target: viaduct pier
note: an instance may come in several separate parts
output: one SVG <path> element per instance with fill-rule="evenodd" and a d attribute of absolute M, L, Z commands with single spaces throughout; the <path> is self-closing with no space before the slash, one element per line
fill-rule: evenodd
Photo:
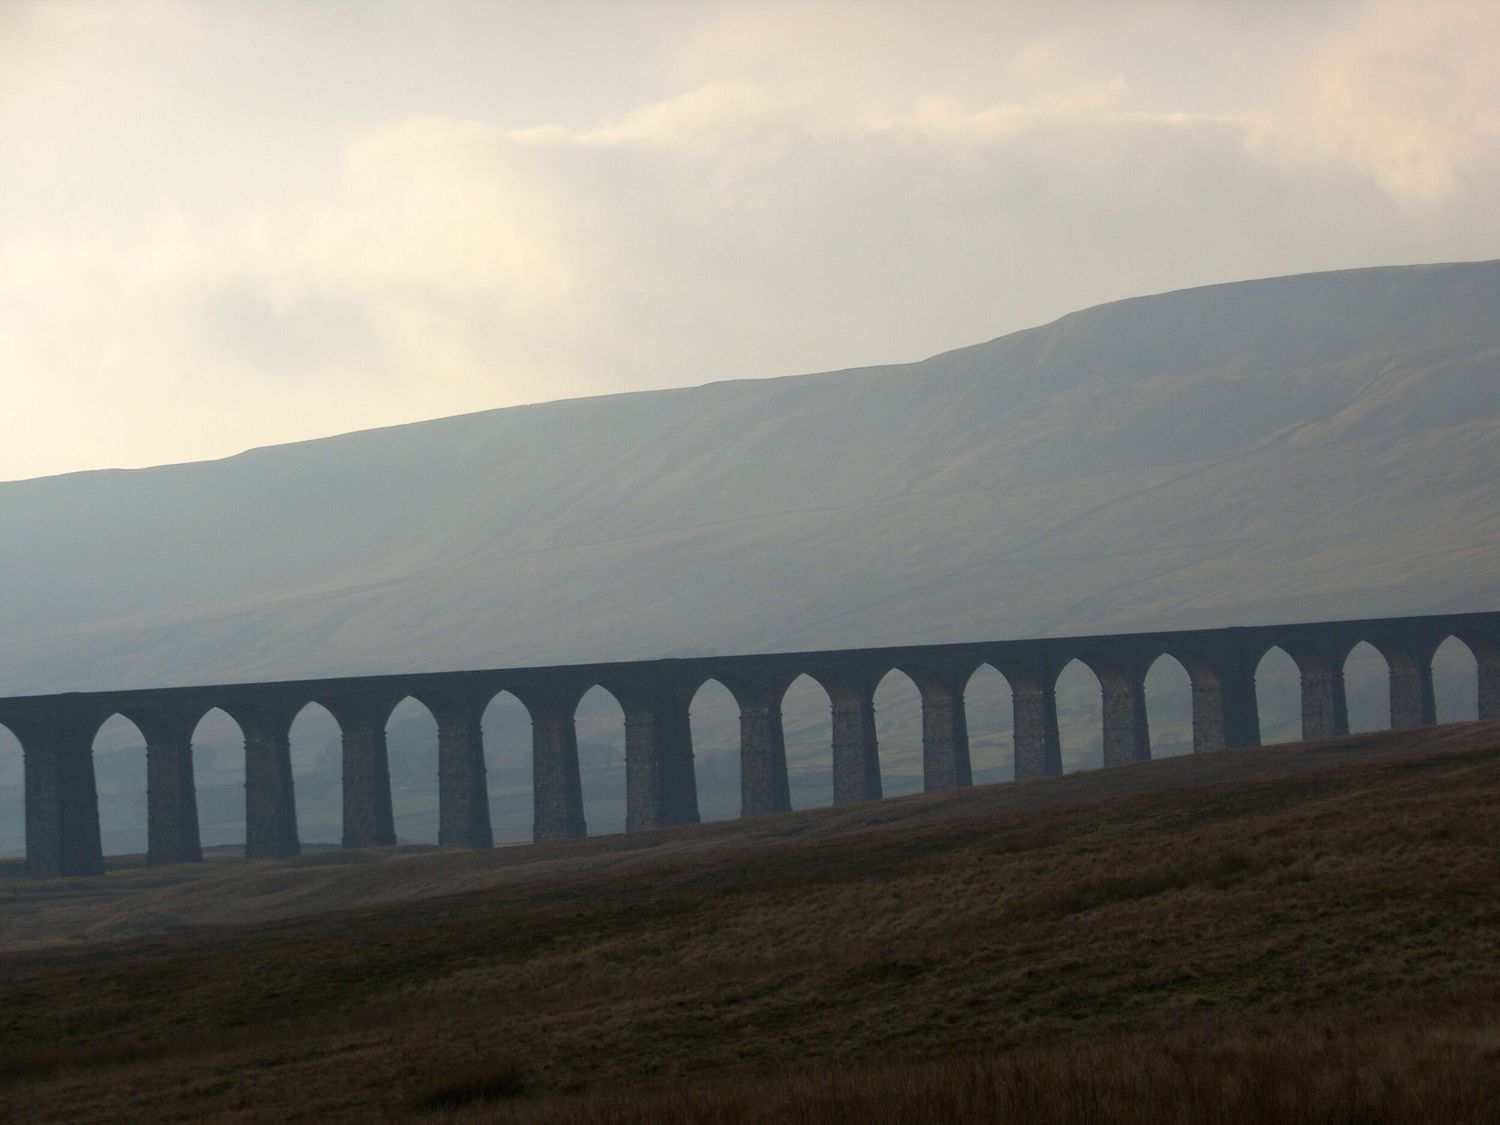
<path fill-rule="evenodd" d="M 1007 679 L 1013 696 L 1016 777 L 1023 780 L 1062 772 L 1054 686 L 1073 660 L 1091 668 L 1102 689 L 1104 766 L 1147 760 L 1151 755 L 1144 691 L 1146 672 L 1163 655 L 1184 666 L 1191 682 L 1193 750 L 1199 752 L 1260 744 L 1255 675 L 1261 659 L 1275 647 L 1289 654 L 1300 671 L 1302 736 L 1310 740 L 1349 732 L 1342 668 L 1351 649 L 1366 641 L 1383 655 L 1389 670 L 1391 727 L 1416 727 L 1436 722 L 1431 658 L 1445 640 L 1457 637 L 1476 658 L 1478 718 L 1500 720 L 1500 612 L 1485 612 L 1212 629 L 407 674 L 25 696 L 0 699 L 0 722 L 21 742 L 25 771 L 27 873 L 39 877 L 98 874 L 103 868 L 93 757 L 94 736 L 116 714 L 133 721 L 147 742 L 148 862 L 163 864 L 201 861 L 192 738 L 202 716 L 217 708 L 232 717 L 245 738 L 246 857 L 288 857 L 299 852 L 290 749 L 290 726 L 303 706 L 319 703 L 334 716 L 342 733 L 343 845 L 352 848 L 395 844 L 385 725 L 394 708 L 408 697 L 422 703 L 437 721 L 440 845 L 461 848 L 492 847 L 481 718 L 491 699 L 508 691 L 531 715 L 535 840 L 586 836 L 574 715 L 582 695 L 597 685 L 616 697 L 625 716 L 627 832 L 699 821 L 689 708 L 697 689 L 713 679 L 729 690 L 740 707 L 741 813 L 743 817 L 791 809 L 781 711 L 782 697 L 796 678 L 808 675 L 826 690 L 832 711 L 832 762 L 836 805 L 882 797 L 873 703 L 876 686 L 889 671 L 902 670 L 921 691 L 924 787 L 930 791 L 972 784 L 964 690 L 975 671 L 988 664 Z"/>

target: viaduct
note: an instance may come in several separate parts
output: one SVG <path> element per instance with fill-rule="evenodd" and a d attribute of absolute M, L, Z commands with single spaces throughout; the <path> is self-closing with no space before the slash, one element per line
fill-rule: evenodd
<path fill-rule="evenodd" d="M 325 679 L 0 698 L 0 722 L 18 738 L 24 753 L 27 873 L 33 876 L 92 875 L 104 870 L 92 750 L 95 733 L 115 714 L 136 724 L 147 742 L 148 862 L 163 864 L 201 861 L 191 739 L 201 717 L 216 707 L 235 719 L 245 739 L 247 858 L 288 857 L 299 852 L 289 741 L 292 720 L 311 701 L 328 708 L 342 732 L 343 845 L 352 848 L 395 844 L 385 722 L 407 696 L 423 703 L 437 720 L 441 846 L 492 847 L 481 725 L 485 707 L 499 692 L 510 692 L 529 710 L 533 729 L 534 835 L 538 841 L 585 836 L 574 713 L 581 696 L 598 684 L 615 696 L 626 718 L 627 831 L 699 821 L 689 708 L 697 689 L 712 678 L 731 691 L 740 709 L 742 816 L 782 812 L 791 809 L 780 703 L 790 684 L 804 673 L 819 682 L 831 700 L 834 803 L 853 803 L 882 797 L 872 700 L 878 683 L 893 668 L 908 674 L 921 693 L 924 782 L 928 791 L 972 784 L 964 690 L 977 669 L 988 664 L 1007 678 L 1013 695 L 1016 778 L 1026 779 L 1062 772 L 1054 688 L 1060 672 L 1075 659 L 1092 670 L 1102 686 L 1104 765 L 1143 761 L 1151 755 L 1143 686 L 1147 671 L 1162 654 L 1177 659 L 1191 678 L 1194 752 L 1260 744 L 1255 675 L 1262 656 L 1279 646 L 1300 670 L 1302 733 L 1306 740 L 1348 733 L 1343 664 L 1355 644 L 1369 641 L 1389 665 L 1392 728 L 1436 723 L 1431 658 L 1441 643 L 1456 636 L 1476 657 L 1478 718 L 1500 720 L 1500 613 L 1489 612 L 1199 630 Z"/>

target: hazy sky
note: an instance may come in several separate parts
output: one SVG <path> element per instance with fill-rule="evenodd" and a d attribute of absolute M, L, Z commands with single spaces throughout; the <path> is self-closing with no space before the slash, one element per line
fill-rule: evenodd
<path fill-rule="evenodd" d="M 0 4 L 0 479 L 212 457 L 259 445 L 528 401 L 921 358 L 1116 297 L 1244 277 L 1364 265 L 1500 257 L 1500 3 L 870 4 L 131 3 Z"/>

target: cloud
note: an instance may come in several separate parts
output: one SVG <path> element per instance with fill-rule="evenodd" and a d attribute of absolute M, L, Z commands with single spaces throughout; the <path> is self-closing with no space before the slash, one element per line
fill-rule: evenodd
<path fill-rule="evenodd" d="M 557 142 L 593 146 L 622 146 L 637 145 L 671 147 L 711 145 L 728 137 L 763 131 L 766 125 L 800 107 L 792 99 L 779 98 L 763 84 L 747 81 L 716 81 L 633 109 L 619 119 L 592 128 L 574 129 L 553 125 L 514 129 L 508 135 L 523 144 Z"/>
<path fill-rule="evenodd" d="M 527 312 L 566 299 L 575 267 L 568 260 L 553 199 L 508 165 L 505 136 L 491 124 L 431 117 L 406 119 L 357 136 L 345 151 L 342 183 L 335 204 L 320 215 L 309 242 L 306 266 L 323 275 L 355 284 L 420 289 L 452 299 L 486 295 Z"/>
<path fill-rule="evenodd" d="M 1391 198 L 1407 208 L 1433 208 L 1478 185 L 1491 186 L 1500 162 L 1500 7 L 1490 3 L 1382 4 L 1356 13 L 1290 56 L 1275 72 L 1272 97 L 1253 112 L 1248 150 L 1293 167 L 1316 163 L 1343 165 L 1373 179 Z"/>
<path fill-rule="evenodd" d="M 1009 102 L 972 110 L 957 98 L 930 96 L 919 99 L 907 112 L 873 119 L 867 125 L 872 130 L 911 133 L 963 142 L 991 142 L 1043 128 L 1061 129 L 1082 124 L 1171 127 L 1193 125 L 1225 126 L 1238 130 L 1244 126 L 1244 117 L 1181 111 L 1160 112 L 1134 107 L 1128 83 L 1117 77 L 1107 82 L 1058 91 L 1044 98 L 1028 102 Z"/>
<path fill-rule="evenodd" d="M 237 55 L 241 83 L 195 84 L 229 43 L 284 40 L 296 9 L 236 8 L 231 35 L 213 8 L 161 6 L 173 30 L 159 54 L 149 18 L 98 26 L 73 56 L 64 49 L 79 29 L 52 21 L 48 65 L 0 110 L 0 303 L 0 362 L 34 420 L 0 444 L 0 477 L 108 462 L 143 463 L 228 452 L 240 446 L 540 399 L 916 358 L 1129 294 L 1276 272 L 1499 254 L 1496 9 L 1461 5 L 1251 9 L 1149 4 L 1118 9 L 937 6 L 769 8 L 638 9 L 633 42 L 663 45 L 631 92 L 581 110 L 571 24 L 531 28 L 501 98 L 489 65 L 451 77 L 453 41 L 387 44 L 378 25 L 326 59 L 312 27 L 298 51 L 311 68 L 264 81 Z M 568 96 L 518 110 L 517 91 L 550 83 Z M 383 43 L 365 73 L 355 46 Z M 72 87 L 77 78 L 89 96 L 47 101 Z M 408 37 L 432 22 L 414 17 L 399 24 Z M 194 43 L 191 69 L 174 51 Z"/>

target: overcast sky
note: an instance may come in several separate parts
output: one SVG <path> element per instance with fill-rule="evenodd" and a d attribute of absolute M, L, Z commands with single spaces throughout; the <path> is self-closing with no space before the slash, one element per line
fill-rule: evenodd
<path fill-rule="evenodd" d="M 248 447 L 524 402 L 913 359 L 1009 332 L 1115 297 L 1249 277 L 1353 266 L 1500 257 L 1500 3 L 880 4 L 111 3 L 0 4 L 0 479 L 223 456 Z"/>

